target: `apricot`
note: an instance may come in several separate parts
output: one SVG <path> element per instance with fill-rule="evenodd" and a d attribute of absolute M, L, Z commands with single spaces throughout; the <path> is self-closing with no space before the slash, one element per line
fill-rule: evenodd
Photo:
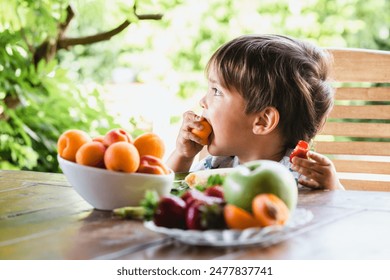
<path fill-rule="evenodd" d="M 136 138 L 134 141 L 134 144 L 138 151 L 141 157 L 145 155 L 151 155 L 161 159 L 164 155 L 165 151 L 165 146 L 163 141 L 157 134 L 153 133 L 144 133 Z"/>
<path fill-rule="evenodd" d="M 249 212 L 243 209 L 232 204 L 227 204 L 224 208 L 224 218 L 228 228 L 233 229 L 243 230 L 247 228 L 256 227 L 261 227 L 260 222 Z"/>
<path fill-rule="evenodd" d="M 139 166 L 140 162 L 140 157 L 137 148 L 132 144 L 124 141 L 120 141 L 112 144 L 108 147 L 105 153 L 104 157 L 104 161 L 106 169 L 115 171 L 131 173 L 132 172 L 136 172 Z"/>
<path fill-rule="evenodd" d="M 92 140 L 90 136 L 85 132 L 81 130 L 75 129 L 70 129 L 61 134 L 57 142 L 57 147 L 59 156 L 64 159 L 67 160 L 75 162 L 76 160 L 76 154 L 79 148 L 86 143 L 91 142 Z"/>
<path fill-rule="evenodd" d="M 194 129 L 191 130 L 192 133 L 200 138 L 201 138 L 201 144 L 203 145 L 207 145 L 208 143 L 208 138 L 212 131 L 212 128 L 208 121 L 204 119 L 200 121 L 200 124 L 204 125 L 202 130 Z"/>
<path fill-rule="evenodd" d="M 97 141 L 94 141 L 86 143 L 79 148 L 76 154 L 76 163 L 83 165 L 94 167 L 104 168 L 104 155 L 106 150 L 106 146 L 102 143 Z"/>
<path fill-rule="evenodd" d="M 161 159 L 150 155 L 145 155 L 140 157 L 140 164 L 138 169 L 137 172 L 139 173 L 160 174 L 169 174 L 170 172 L 168 167 L 163 163 Z"/>
<path fill-rule="evenodd" d="M 269 193 L 264 193 L 262 194 L 258 194 L 252 201 L 252 211 L 257 221 L 264 227 L 272 225 L 281 225 L 285 224 L 289 217 L 290 212 L 287 206 L 280 198 L 273 194 Z"/>
<path fill-rule="evenodd" d="M 113 144 L 114 143 L 123 141 L 125 142 L 132 143 L 133 141 L 132 137 L 131 136 L 128 132 L 123 129 L 119 128 L 115 128 L 117 129 L 113 129 L 107 132 L 104 137 L 103 142 L 104 145 L 109 146 Z"/>
<path fill-rule="evenodd" d="M 93 138 L 92 137 L 92 141 L 101 142 L 103 145 L 104 143 L 104 136 L 97 136 Z"/>

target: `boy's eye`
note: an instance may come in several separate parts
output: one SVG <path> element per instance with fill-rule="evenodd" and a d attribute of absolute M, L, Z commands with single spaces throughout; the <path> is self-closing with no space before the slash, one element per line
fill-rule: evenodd
<path fill-rule="evenodd" d="M 219 96 L 222 95 L 222 92 L 216 88 L 212 88 L 212 90 L 215 96 Z"/>

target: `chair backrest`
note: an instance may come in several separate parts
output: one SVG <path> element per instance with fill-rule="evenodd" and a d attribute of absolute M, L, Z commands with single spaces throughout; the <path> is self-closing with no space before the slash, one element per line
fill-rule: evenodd
<path fill-rule="evenodd" d="M 322 131 L 315 139 L 314 144 L 315 150 L 330 157 L 335 164 L 336 168 L 340 175 L 341 181 L 347 190 L 365 190 L 390 191 L 390 52 L 359 49 L 329 49 L 333 56 L 334 62 L 331 75 L 335 83 L 336 92 L 335 97 L 335 105 Z"/>

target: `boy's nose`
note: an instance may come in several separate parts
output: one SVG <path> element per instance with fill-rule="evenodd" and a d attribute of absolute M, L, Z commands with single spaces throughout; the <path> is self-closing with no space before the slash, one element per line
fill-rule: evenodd
<path fill-rule="evenodd" d="M 206 96 L 204 96 L 200 99 L 199 103 L 201 107 L 201 108 L 206 109 Z"/>

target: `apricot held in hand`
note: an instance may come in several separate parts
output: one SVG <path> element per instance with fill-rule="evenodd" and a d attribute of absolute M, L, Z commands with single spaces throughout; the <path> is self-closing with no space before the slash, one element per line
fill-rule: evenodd
<path fill-rule="evenodd" d="M 208 138 L 212 131 L 212 127 L 211 126 L 208 122 L 207 120 L 201 120 L 199 123 L 203 125 L 203 129 L 202 130 L 192 129 L 191 131 L 192 133 L 200 138 L 201 138 L 201 144 L 203 145 L 207 145 L 208 143 Z"/>

